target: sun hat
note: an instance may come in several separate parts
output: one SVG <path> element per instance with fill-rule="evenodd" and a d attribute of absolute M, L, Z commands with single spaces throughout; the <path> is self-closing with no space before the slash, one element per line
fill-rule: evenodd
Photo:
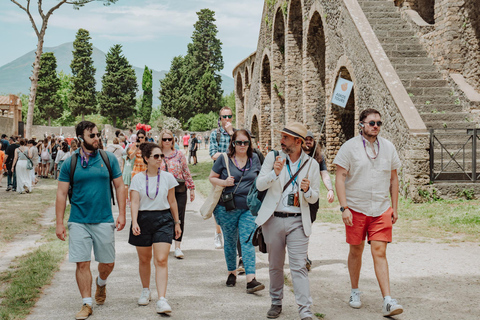
<path fill-rule="evenodd" d="M 290 124 L 288 124 L 281 130 L 277 132 L 283 133 L 297 138 L 298 138 L 302 139 L 305 143 L 305 138 L 307 135 L 307 130 L 305 126 L 302 123 L 298 122 L 294 122 Z"/>

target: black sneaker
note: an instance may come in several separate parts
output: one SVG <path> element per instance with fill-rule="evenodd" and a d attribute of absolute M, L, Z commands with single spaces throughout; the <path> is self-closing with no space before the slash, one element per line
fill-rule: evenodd
<path fill-rule="evenodd" d="M 10 186 L 8 186 L 6 190 L 7 192 L 13 189 L 12 188 L 11 186 Z"/>
<path fill-rule="evenodd" d="M 233 274 L 229 274 L 229 275 L 226 282 L 226 286 L 229 287 L 234 287 L 236 283 L 236 276 Z"/>
<path fill-rule="evenodd" d="M 246 289 L 247 293 L 251 294 L 258 291 L 262 290 L 265 288 L 264 284 L 263 284 L 259 282 L 254 278 L 253 280 L 247 283 L 247 285 Z"/>
<path fill-rule="evenodd" d="M 274 305 L 272 304 L 270 309 L 267 313 L 267 318 L 274 319 L 274 318 L 278 318 L 280 314 L 282 311 L 282 306 L 280 305 Z"/>
<path fill-rule="evenodd" d="M 242 258 L 240 258 L 239 261 L 237 271 L 238 275 L 240 275 L 245 274 L 245 270 Z"/>

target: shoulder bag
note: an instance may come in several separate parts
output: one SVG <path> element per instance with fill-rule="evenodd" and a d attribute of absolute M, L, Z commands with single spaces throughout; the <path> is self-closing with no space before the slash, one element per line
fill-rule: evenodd
<path fill-rule="evenodd" d="M 205 220 L 210 218 L 215 208 L 218 203 L 223 191 L 224 187 L 222 186 L 214 185 L 213 187 L 212 185 L 212 190 L 200 209 L 200 212 L 202 216 Z M 221 154 L 223 155 L 226 165 L 228 176 L 232 175 L 230 173 L 228 161 L 228 157 L 226 153 Z"/>

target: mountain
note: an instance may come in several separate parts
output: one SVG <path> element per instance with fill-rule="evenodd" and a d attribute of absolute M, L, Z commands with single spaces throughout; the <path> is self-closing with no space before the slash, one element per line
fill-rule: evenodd
<path fill-rule="evenodd" d="M 19 93 L 28 94 L 31 85 L 29 77 L 30 77 L 35 54 L 35 50 L 24 55 L 5 65 L 0 67 L 0 94 Z M 57 60 L 57 71 L 62 71 L 68 74 L 71 74 L 70 64 L 73 57 L 72 53 L 73 49 L 73 42 L 69 42 L 55 47 L 44 47 L 44 52 L 53 52 Z M 106 65 L 105 60 L 105 53 L 94 46 L 92 56 L 96 70 L 96 87 L 97 91 L 101 91 L 101 80 L 104 73 Z M 164 78 L 167 71 L 159 71 L 153 70 L 153 92 L 154 100 L 153 105 L 156 106 L 160 105 L 158 94 L 160 87 L 159 80 Z M 224 94 L 228 94 L 234 91 L 234 79 L 224 74 L 221 74 L 223 80 L 222 87 Z M 133 66 L 137 77 L 137 81 L 140 95 L 141 91 L 141 85 L 144 67 L 139 67 Z"/>

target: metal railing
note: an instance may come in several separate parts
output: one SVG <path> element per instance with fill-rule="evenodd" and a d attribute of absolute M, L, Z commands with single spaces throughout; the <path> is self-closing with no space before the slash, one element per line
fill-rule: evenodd
<path fill-rule="evenodd" d="M 480 182 L 480 175 L 477 174 L 477 140 L 479 139 L 480 129 L 430 129 L 430 178 L 431 182 L 440 181 L 463 181 Z"/>

